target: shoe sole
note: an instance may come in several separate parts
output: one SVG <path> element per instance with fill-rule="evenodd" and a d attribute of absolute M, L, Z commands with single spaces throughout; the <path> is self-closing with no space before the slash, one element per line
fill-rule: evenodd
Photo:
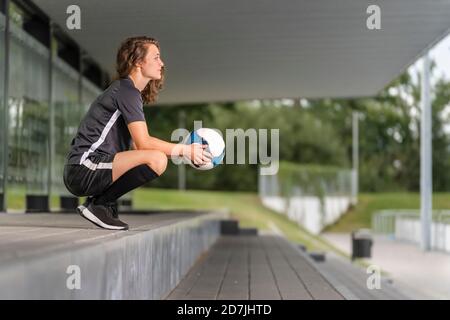
<path fill-rule="evenodd" d="M 81 205 L 77 207 L 77 212 L 84 218 L 99 227 L 104 229 L 113 230 L 128 230 L 128 227 L 124 227 L 116 226 L 109 225 L 103 222 L 99 219 L 83 205 Z"/>

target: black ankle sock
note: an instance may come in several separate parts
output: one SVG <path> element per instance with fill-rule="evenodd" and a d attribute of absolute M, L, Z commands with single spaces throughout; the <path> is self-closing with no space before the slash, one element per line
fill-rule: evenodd
<path fill-rule="evenodd" d="M 153 180 L 159 176 L 147 165 L 143 164 L 138 166 L 131 169 L 125 173 L 120 177 L 100 195 L 95 198 L 95 204 L 101 204 L 112 203 L 114 202 L 123 195 L 132 190 L 144 184 Z"/>

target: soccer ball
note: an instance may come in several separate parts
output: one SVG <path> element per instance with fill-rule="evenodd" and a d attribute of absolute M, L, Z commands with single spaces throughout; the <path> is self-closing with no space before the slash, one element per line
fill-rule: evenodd
<path fill-rule="evenodd" d="M 221 135 L 216 131 L 212 129 L 208 128 L 201 128 L 191 132 L 186 138 L 184 142 L 186 144 L 192 144 L 194 143 L 205 144 L 209 146 L 205 150 L 211 153 L 213 157 L 209 163 L 202 165 L 197 165 L 190 161 L 189 160 L 189 164 L 194 168 L 200 170 L 209 170 L 215 167 L 221 163 L 224 157 L 225 153 L 225 143 Z"/>

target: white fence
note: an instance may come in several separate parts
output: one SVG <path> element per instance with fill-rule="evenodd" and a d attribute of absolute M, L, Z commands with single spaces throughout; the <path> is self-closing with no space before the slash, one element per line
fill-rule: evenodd
<path fill-rule="evenodd" d="M 376 233 L 388 234 L 393 236 L 397 239 L 411 242 L 419 245 L 421 241 L 421 231 L 420 212 L 417 210 L 384 210 L 375 213 L 372 220 L 372 230 Z M 433 221 L 431 225 L 431 248 L 434 250 L 444 251 L 450 253 L 450 211 L 441 210 L 443 211 L 433 211 Z"/>
<path fill-rule="evenodd" d="M 352 196 L 351 182 L 351 170 L 341 170 L 336 176 L 336 180 L 339 179 L 339 184 L 334 181 L 330 181 L 333 177 L 324 178 L 321 182 L 323 186 L 319 195 L 312 194 L 309 187 L 303 184 L 306 182 L 295 181 L 290 186 L 288 191 L 281 192 L 281 184 L 283 183 L 277 175 L 267 176 L 259 176 L 259 195 L 263 205 L 279 213 L 285 214 L 289 219 L 296 222 L 305 229 L 314 234 L 318 234 L 328 225 L 335 223 L 344 213 L 348 211 L 350 205 L 356 201 Z M 340 187 L 332 189 L 329 185 L 337 185 Z"/>

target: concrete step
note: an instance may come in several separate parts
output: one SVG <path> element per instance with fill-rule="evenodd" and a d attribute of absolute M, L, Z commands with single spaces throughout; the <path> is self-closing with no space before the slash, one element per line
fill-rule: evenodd
<path fill-rule="evenodd" d="M 239 222 L 238 220 L 230 219 L 228 220 L 222 220 L 220 221 L 221 235 L 238 235 L 239 233 Z"/>
<path fill-rule="evenodd" d="M 234 219 L 226 219 L 228 220 L 223 220 L 219 223 L 221 223 L 221 235 L 228 235 L 235 236 L 239 235 L 246 236 L 253 236 L 258 235 L 258 229 L 256 228 L 240 228 L 239 225 L 239 221 Z"/>
<path fill-rule="evenodd" d="M 348 299 L 355 300 L 410 300 L 411 296 L 398 288 L 388 279 L 383 276 L 380 277 L 380 288 L 369 288 L 367 283 L 370 275 L 363 269 L 355 265 L 341 257 L 328 252 L 326 261 L 321 262 L 316 264 L 316 268 Z"/>
<path fill-rule="evenodd" d="M 206 213 L 188 213 L 178 212 L 159 214 L 121 215 L 121 219 L 130 225 L 130 231 L 115 231 L 100 229 L 74 214 L 0 214 L 0 299 L 160 299 L 173 289 L 201 255 L 205 253 L 216 241 L 220 235 L 220 221 L 228 217 L 228 213 L 219 211 Z"/>
<path fill-rule="evenodd" d="M 258 234 L 258 229 L 256 228 L 239 228 L 239 235 L 244 236 L 257 236 Z"/>

